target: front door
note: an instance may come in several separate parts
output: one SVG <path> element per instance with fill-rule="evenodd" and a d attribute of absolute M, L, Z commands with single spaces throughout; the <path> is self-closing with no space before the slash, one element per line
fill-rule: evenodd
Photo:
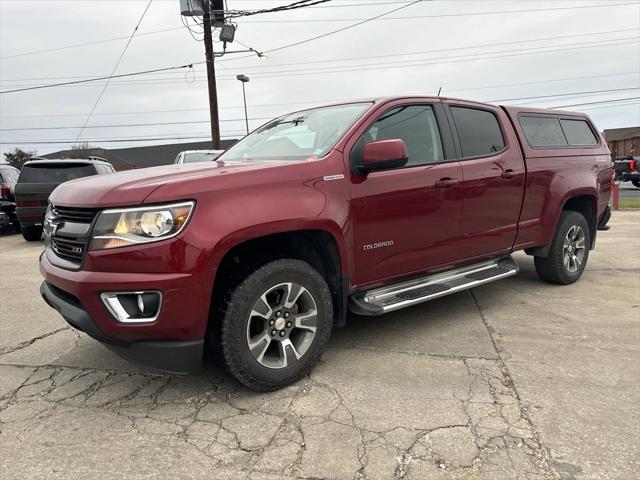
<path fill-rule="evenodd" d="M 443 107 L 439 105 L 412 104 L 393 107 L 385 111 L 372 123 L 354 146 L 352 152 L 361 151 L 364 144 L 377 140 L 403 139 L 410 155 L 406 167 L 386 171 L 370 172 L 367 176 L 351 175 L 352 202 L 351 207 L 355 256 L 354 284 L 358 285 L 371 284 L 432 269 L 454 261 L 460 254 L 454 242 L 460 234 L 462 210 L 459 183 L 462 179 L 461 165 L 443 145 L 442 132 L 450 136 Z"/>

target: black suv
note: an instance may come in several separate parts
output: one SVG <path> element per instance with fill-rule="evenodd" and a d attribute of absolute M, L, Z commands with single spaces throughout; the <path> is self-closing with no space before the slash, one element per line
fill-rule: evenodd
<path fill-rule="evenodd" d="M 626 156 L 616 158 L 614 162 L 615 170 L 615 179 L 622 182 L 631 181 L 635 187 L 640 188 L 640 157 Z"/>
<path fill-rule="evenodd" d="M 14 189 L 20 172 L 15 168 L 7 164 L 0 164 L 0 229 L 12 225 L 19 229 L 19 223 L 16 216 L 15 209 Z"/>
<path fill-rule="evenodd" d="M 21 225 L 23 237 L 28 241 L 40 240 L 43 232 L 43 225 L 48 202 L 48 197 L 57 186 L 67 181 L 88 176 L 113 173 L 115 171 L 111 164 L 105 160 L 98 157 L 90 157 L 86 159 L 58 159 L 52 160 L 36 159 L 26 162 L 22 168 L 15 190 L 17 216 Z"/>

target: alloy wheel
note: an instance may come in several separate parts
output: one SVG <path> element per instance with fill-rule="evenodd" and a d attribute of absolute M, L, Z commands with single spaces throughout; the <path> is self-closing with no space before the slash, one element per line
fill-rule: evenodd
<path fill-rule="evenodd" d="M 264 367 L 275 369 L 284 368 L 291 365 L 304 356 L 312 343 L 316 333 L 318 318 L 317 305 L 311 293 L 304 287 L 296 283 L 281 283 L 266 290 L 253 305 L 247 324 L 247 344 L 250 351 L 255 360 Z"/>
<path fill-rule="evenodd" d="M 586 249 L 585 245 L 586 237 L 582 227 L 573 224 L 569 229 L 565 237 L 563 248 L 563 263 L 566 270 L 571 273 L 577 272 L 581 266 L 584 260 Z"/>

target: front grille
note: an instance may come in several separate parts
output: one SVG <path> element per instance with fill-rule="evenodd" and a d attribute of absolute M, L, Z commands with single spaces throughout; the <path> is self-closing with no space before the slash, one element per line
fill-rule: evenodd
<path fill-rule="evenodd" d="M 80 264 L 82 260 L 85 248 L 88 242 L 76 240 L 71 240 L 57 236 L 51 237 L 51 246 L 55 253 L 60 257 L 66 259 L 75 263 Z"/>
<path fill-rule="evenodd" d="M 51 212 L 53 217 L 56 221 L 66 221 L 80 223 L 91 223 L 95 217 L 99 210 L 86 208 L 77 208 L 56 206 L 52 206 Z"/>
<path fill-rule="evenodd" d="M 91 226 L 99 211 L 98 209 L 66 207 L 56 205 L 52 205 L 49 215 L 45 222 L 45 231 L 51 231 L 48 244 L 52 252 L 60 259 L 57 263 L 64 268 L 75 269 L 81 265 L 90 240 Z"/>

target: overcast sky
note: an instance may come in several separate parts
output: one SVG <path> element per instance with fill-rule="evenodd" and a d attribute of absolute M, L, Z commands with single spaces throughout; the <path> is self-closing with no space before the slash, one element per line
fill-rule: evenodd
<path fill-rule="evenodd" d="M 241 84 L 234 77 L 242 72 L 252 78 L 246 88 L 251 128 L 274 116 L 318 103 L 365 97 L 406 94 L 436 94 L 440 86 L 444 96 L 548 107 L 603 102 L 565 108 L 589 113 L 600 129 L 639 125 L 640 47 L 640 4 L 635 0 L 551 1 L 426 1 L 411 5 L 409 0 L 334 0 L 320 6 L 237 19 L 236 41 L 228 49 L 245 49 L 243 45 L 266 51 L 330 32 L 407 5 L 404 9 L 372 21 L 316 40 L 267 54 L 266 59 L 232 53 L 216 61 L 222 136 L 235 138 L 244 131 Z M 149 0 L 0 0 L 0 91 L 109 75 Z M 107 148 L 175 142 L 171 137 L 208 139 L 208 102 L 205 66 L 201 64 L 189 71 L 185 69 L 111 80 L 79 140 Z M 69 147 L 77 137 L 103 86 L 103 82 L 0 94 L 0 152 L 20 147 L 44 154 Z M 177 0 L 153 0 L 115 74 L 182 65 L 204 61 L 204 47 L 183 25 Z M 228 9 L 245 10 L 289 4 L 294 0 L 228 0 Z M 164 138 L 155 142 L 141 142 L 139 138 Z M 131 139 L 124 143 L 104 140 Z"/>

